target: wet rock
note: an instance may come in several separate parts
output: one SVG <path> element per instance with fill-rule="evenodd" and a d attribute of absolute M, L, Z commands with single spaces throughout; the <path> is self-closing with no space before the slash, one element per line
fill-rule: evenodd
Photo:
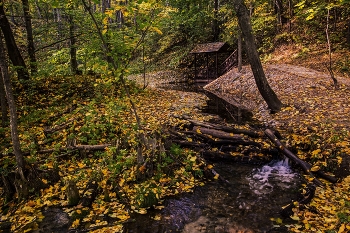
<path fill-rule="evenodd" d="M 62 209 L 58 208 L 52 208 L 44 211 L 43 210 L 43 214 L 45 217 L 41 223 L 39 225 L 39 230 L 36 230 L 35 233 L 53 232 L 58 233 L 67 233 L 70 226 L 70 220 L 68 214 L 63 211 Z"/>

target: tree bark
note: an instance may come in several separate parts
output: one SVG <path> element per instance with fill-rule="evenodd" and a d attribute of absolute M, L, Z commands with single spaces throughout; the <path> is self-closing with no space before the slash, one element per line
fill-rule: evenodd
<path fill-rule="evenodd" d="M 81 73 L 78 69 L 77 57 L 76 40 L 75 36 L 74 35 L 75 29 L 75 25 L 72 14 L 68 16 L 69 23 L 69 27 L 70 43 L 70 58 L 71 58 L 70 62 L 71 66 L 71 70 L 73 74 L 77 75 Z"/>
<path fill-rule="evenodd" d="M 237 69 L 238 67 L 238 72 L 241 72 L 242 68 L 242 34 L 240 30 L 239 30 L 238 34 L 237 43 L 238 48 L 237 51 L 238 55 L 237 58 L 238 62 Z"/>
<path fill-rule="evenodd" d="M 26 27 L 27 37 L 27 47 L 28 53 L 30 60 L 30 64 L 31 74 L 33 74 L 37 73 L 37 63 L 35 54 L 35 50 L 33 37 L 32 26 L 30 11 L 28 0 L 22 0 L 24 16 L 25 23 Z"/>
<path fill-rule="evenodd" d="M 219 37 L 219 29 L 218 16 L 219 4 L 219 0 L 214 0 L 214 15 L 212 24 L 214 25 L 212 27 L 213 31 L 213 40 L 214 42 L 218 41 Z"/>
<path fill-rule="evenodd" d="M 29 80 L 29 73 L 28 73 L 26 65 L 22 56 L 21 55 L 19 50 L 16 44 L 9 22 L 6 17 L 4 9 L 4 1 L 0 0 L 0 26 L 3 33 L 7 48 L 9 57 L 14 66 L 17 67 L 18 78 L 21 80 Z"/>
<path fill-rule="evenodd" d="M 254 37 L 252 31 L 252 27 L 250 23 L 250 19 L 248 10 L 243 1 L 244 0 L 234 0 L 234 6 L 238 19 L 239 25 L 241 29 L 243 38 L 245 42 L 248 55 L 252 71 L 254 75 L 255 81 L 260 93 L 266 102 L 271 111 L 275 112 L 280 110 L 282 106 L 282 102 L 278 98 L 274 91 L 271 88 L 267 81 L 257 50 Z"/>
<path fill-rule="evenodd" d="M 330 14 L 330 10 L 328 7 L 327 16 L 327 21 L 326 28 L 325 33 L 326 31 L 327 45 L 328 49 L 329 65 L 328 64 L 327 68 L 330 74 L 332 81 L 333 79 L 334 87 L 335 89 L 339 89 L 338 82 L 338 81 L 335 77 L 333 72 L 332 63 L 332 45 L 330 40 L 329 31 L 329 24 Z"/>
<path fill-rule="evenodd" d="M 25 182 L 26 180 L 23 173 L 24 169 L 25 163 L 22 152 L 21 151 L 19 137 L 18 133 L 17 118 L 16 107 L 14 97 L 13 95 L 11 82 L 9 77 L 7 64 L 6 61 L 5 52 L 2 40 L 2 35 L 0 32 L 0 67 L 1 69 L 4 86 L 5 91 L 6 93 L 8 105 L 10 113 L 10 123 L 11 135 L 13 146 L 15 156 L 19 172 L 23 181 Z"/>
<path fill-rule="evenodd" d="M 2 75 L 1 68 L 0 69 L 0 100 L 1 106 L 2 122 L 1 126 L 5 128 L 7 125 L 8 117 L 7 115 L 8 111 L 6 97 L 4 86 Z"/>

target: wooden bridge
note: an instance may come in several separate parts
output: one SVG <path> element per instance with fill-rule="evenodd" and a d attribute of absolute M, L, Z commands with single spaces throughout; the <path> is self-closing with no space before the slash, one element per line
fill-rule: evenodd
<path fill-rule="evenodd" d="M 237 50 L 233 51 L 234 52 L 229 53 L 228 47 L 229 47 L 226 43 L 222 42 L 216 42 L 214 43 L 199 44 L 189 53 L 194 54 L 194 81 L 197 83 L 207 83 L 215 79 L 229 71 L 233 66 L 237 65 Z M 231 53 L 229 56 L 226 55 Z"/>

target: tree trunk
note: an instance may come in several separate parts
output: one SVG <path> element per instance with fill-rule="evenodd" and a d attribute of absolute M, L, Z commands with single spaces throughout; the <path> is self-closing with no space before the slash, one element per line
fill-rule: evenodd
<path fill-rule="evenodd" d="M 219 4 L 219 0 L 214 0 L 214 15 L 212 25 L 213 23 L 213 40 L 214 42 L 218 41 L 219 37 L 219 29 L 218 16 Z"/>
<path fill-rule="evenodd" d="M 336 89 L 340 88 L 338 86 L 338 82 L 334 75 L 332 65 L 332 47 L 329 34 L 329 24 L 330 14 L 330 10 L 328 7 L 327 16 L 327 21 L 326 28 L 325 33 L 326 31 L 327 44 L 328 50 L 329 62 L 329 66 L 328 64 L 327 68 L 330 74 L 331 78 L 332 79 L 334 84 L 334 88 Z"/>
<path fill-rule="evenodd" d="M 69 24 L 70 42 L 70 58 L 71 69 L 72 73 L 76 75 L 81 74 L 81 71 L 78 70 L 77 55 L 76 43 L 76 39 L 74 35 L 75 29 L 75 25 L 72 14 L 68 16 Z"/>
<path fill-rule="evenodd" d="M 9 22 L 6 17 L 4 9 L 4 1 L 0 0 L 0 26 L 3 33 L 7 48 L 9 57 L 14 66 L 17 67 L 18 78 L 21 80 L 29 80 L 29 74 L 26 67 L 23 57 L 22 57 L 18 48 L 15 41 Z"/>
<path fill-rule="evenodd" d="M 237 68 L 238 66 L 238 72 L 241 72 L 242 68 L 242 34 L 240 30 L 238 33 L 238 37 L 237 41 L 238 47 L 237 52 L 238 50 L 237 54 L 238 52 L 238 59 L 237 57 L 238 63 Z"/>
<path fill-rule="evenodd" d="M 347 30 L 346 37 L 347 43 L 350 47 L 350 19 L 348 19 L 347 24 Z"/>
<path fill-rule="evenodd" d="M 271 88 L 267 81 L 257 50 L 255 43 L 254 37 L 252 31 L 252 26 L 251 28 L 249 13 L 247 7 L 244 5 L 243 0 L 234 0 L 234 6 L 238 19 L 239 25 L 241 29 L 243 38 L 245 42 L 248 55 L 252 71 L 254 75 L 255 81 L 260 93 L 266 102 L 271 111 L 274 112 L 281 110 L 282 104 L 275 93 Z"/>
<path fill-rule="evenodd" d="M 57 24 L 57 40 L 60 40 L 62 37 L 62 31 L 63 27 L 62 23 L 61 10 L 60 8 L 55 8 L 54 7 L 53 12 L 54 19 Z M 56 46 L 58 51 L 60 48 L 60 44 L 57 44 Z"/>
<path fill-rule="evenodd" d="M 292 0 L 290 0 L 288 1 L 289 15 L 288 23 L 289 25 L 289 31 L 291 34 L 292 29 L 292 25 L 293 9 L 293 5 Z"/>
<path fill-rule="evenodd" d="M 7 115 L 8 111 L 6 98 L 4 86 L 2 75 L 1 68 L 0 70 L 0 100 L 1 105 L 2 121 L 1 125 L 5 128 L 7 125 L 8 117 Z"/>
<path fill-rule="evenodd" d="M 11 135 L 13 146 L 14 152 L 16 159 L 18 170 L 23 182 L 27 181 L 26 180 L 23 173 L 25 164 L 25 162 L 21 151 L 19 137 L 18 133 L 17 118 L 16 107 L 14 98 L 12 90 L 12 87 L 8 72 L 8 67 L 6 61 L 5 52 L 2 40 L 2 35 L 0 32 L 0 69 L 1 69 L 4 86 L 5 91 L 6 93 L 8 105 L 10 113 L 10 123 Z"/>
<path fill-rule="evenodd" d="M 22 0 L 24 16 L 25 23 L 26 27 L 27 37 L 27 47 L 28 53 L 30 60 L 30 64 L 31 74 L 33 74 L 37 73 L 37 64 L 36 60 L 34 43 L 33 38 L 32 25 L 30 11 L 28 0 Z"/>

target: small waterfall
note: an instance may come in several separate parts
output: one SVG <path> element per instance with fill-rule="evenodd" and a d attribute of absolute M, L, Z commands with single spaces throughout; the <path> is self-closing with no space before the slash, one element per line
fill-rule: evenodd
<path fill-rule="evenodd" d="M 258 195 L 262 195 L 267 194 L 272 192 L 274 188 L 278 188 L 285 189 L 289 188 L 297 182 L 299 175 L 290 168 L 289 163 L 289 159 L 285 158 L 284 160 L 274 160 L 260 168 L 255 168 L 247 177 L 251 189 L 254 193 Z"/>

